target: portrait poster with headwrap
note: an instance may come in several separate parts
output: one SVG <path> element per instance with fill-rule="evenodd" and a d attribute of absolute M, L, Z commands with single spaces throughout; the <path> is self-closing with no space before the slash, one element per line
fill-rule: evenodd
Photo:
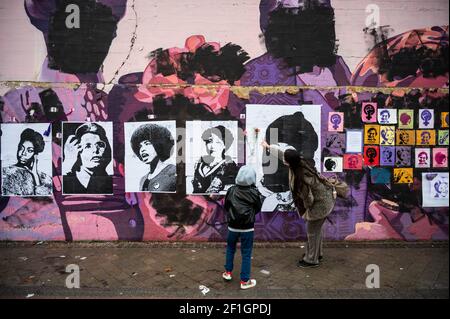
<path fill-rule="evenodd" d="M 39 196 L 51 196 L 53 193 L 52 178 L 52 128 L 51 124 L 45 123 L 37 123 L 15 124 L 1 124 L 1 160 L 2 196 L 32 197 Z"/>
<path fill-rule="evenodd" d="M 200 195 L 212 194 L 217 195 L 224 195 L 230 187 L 235 184 L 235 180 L 238 170 L 238 144 L 239 138 L 237 121 L 187 121 L 186 124 L 186 190 L 187 194 Z"/>
<path fill-rule="evenodd" d="M 430 208 L 449 207 L 449 173 L 448 172 L 444 173 L 422 173 L 422 185 L 423 207 Z"/>
<path fill-rule="evenodd" d="M 112 122 L 62 122 L 62 165 L 63 185 L 62 189 L 63 195 L 113 195 L 113 189 L 113 126 Z"/>
<path fill-rule="evenodd" d="M 247 105 L 246 114 L 246 129 L 247 133 L 246 152 L 246 163 L 254 167 L 257 174 L 257 186 L 264 197 L 262 212 L 285 211 L 291 211 L 295 210 L 292 203 L 292 195 L 289 188 L 288 169 L 284 164 L 278 153 L 271 150 L 264 150 L 261 146 L 261 142 L 265 140 L 271 145 L 277 145 L 280 150 L 294 149 L 313 166 L 320 172 L 322 167 L 321 158 L 322 153 L 321 132 L 321 105 L 288 106 L 284 105 Z"/>
<path fill-rule="evenodd" d="M 409 129 L 413 129 L 414 127 L 414 110 L 410 109 L 401 109 L 400 111 L 399 109 L 398 122 L 398 128 L 403 130 L 404 129 L 408 130 Z"/>
<path fill-rule="evenodd" d="M 151 121 L 149 122 L 132 122 L 124 123 L 125 137 L 125 188 L 127 193 L 149 192 L 150 193 L 176 193 L 177 172 L 176 167 L 176 141 L 177 137 L 176 126 L 176 121 Z"/>

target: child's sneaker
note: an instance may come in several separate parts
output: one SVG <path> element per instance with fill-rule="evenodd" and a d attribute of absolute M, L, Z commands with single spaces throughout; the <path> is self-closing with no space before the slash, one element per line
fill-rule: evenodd
<path fill-rule="evenodd" d="M 242 281 L 241 282 L 241 289 L 245 290 L 248 289 L 252 288 L 256 286 L 256 280 L 254 279 L 250 279 L 250 280 L 246 282 Z"/>
<path fill-rule="evenodd" d="M 232 279 L 232 273 L 230 272 L 224 272 L 222 275 L 223 279 L 227 281 L 231 281 Z"/>

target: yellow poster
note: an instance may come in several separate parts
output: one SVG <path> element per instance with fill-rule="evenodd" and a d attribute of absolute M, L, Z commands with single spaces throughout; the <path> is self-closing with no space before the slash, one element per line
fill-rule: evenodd
<path fill-rule="evenodd" d="M 367 145 L 379 145 L 380 141 L 380 126 L 378 125 L 365 125 L 364 130 L 364 143 Z"/>
<path fill-rule="evenodd" d="M 400 146 L 414 146 L 415 144 L 415 138 L 416 138 L 415 134 L 415 130 L 397 130 L 396 132 L 397 140 L 396 144 Z"/>
<path fill-rule="evenodd" d="M 394 183 L 397 184 L 412 184 L 413 182 L 413 168 L 395 168 L 394 171 Z"/>
<path fill-rule="evenodd" d="M 432 146 L 436 145 L 436 131 L 432 130 L 417 130 L 416 133 L 416 145 L 427 146 Z"/>

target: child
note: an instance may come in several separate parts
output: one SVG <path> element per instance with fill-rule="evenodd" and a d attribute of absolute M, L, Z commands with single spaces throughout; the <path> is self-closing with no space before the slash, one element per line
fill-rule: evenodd
<path fill-rule="evenodd" d="M 248 289 L 256 286 L 256 279 L 250 279 L 252 250 L 253 249 L 254 229 L 255 215 L 260 212 L 262 205 L 261 196 L 256 186 L 256 172 L 251 166 L 243 166 L 239 171 L 235 181 L 237 185 L 230 188 L 226 194 L 224 207 L 227 212 L 228 227 L 229 231 L 228 235 L 225 271 L 222 276 L 227 281 L 232 281 L 232 276 L 233 266 L 237 243 L 240 237 L 241 243 L 242 266 L 241 271 L 241 289 Z"/>

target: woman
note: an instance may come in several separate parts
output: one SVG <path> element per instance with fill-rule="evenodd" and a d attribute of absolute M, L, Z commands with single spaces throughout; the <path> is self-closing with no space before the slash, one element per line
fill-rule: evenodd
<path fill-rule="evenodd" d="M 113 189 L 112 176 L 107 175 L 106 168 L 110 163 L 112 159 L 112 151 L 104 128 L 98 124 L 94 123 L 84 123 L 76 129 L 75 134 L 68 137 L 64 146 L 64 162 L 63 168 L 69 170 L 63 173 L 63 194 L 113 194 Z M 66 122 L 64 125 L 71 124 Z"/>
<path fill-rule="evenodd" d="M 272 152 L 278 153 L 279 158 L 283 158 L 283 162 L 289 169 L 289 187 L 292 193 L 294 203 L 299 213 L 307 222 L 307 241 L 306 252 L 302 259 L 299 261 L 298 266 L 304 268 L 317 267 L 322 259 L 322 228 L 327 217 L 332 211 L 335 205 L 336 197 L 333 187 L 325 184 L 320 180 L 314 165 L 313 160 L 305 160 L 296 150 L 288 149 L 284 152 L 276 145 L 269 145 L 265 140 L 261 145 Z"/>
<path fill-rule="evenodd" d="M 17 156 L 17 163 L 14 165 L 9 167 L 3 168 L 2 174 L 3 178 L 2 183 L 2 196 L 47 196 L 52 194 L 52 178 L 46 174 L 38 170 L 38 155 L 44 151 L 45 147 L 45 143 L 41 134 L 31 129 L 27 128 L 21 134 L 16 156 Z"/>
<path fill-rule="evenodd" d="M 205 143 L 206 149 L 208 154 L 202 157 L 199 162 L 195 165 L 194 172 L 193 185 L 194 193 L 203 194 L 217 194 L 226 190 L 227 186 L 233 185 L 237 170 L 237 165 L 226 153 L 233 143 L 234 138 L 231 132 L 223 126 L 219 126 L 206 130 L 202 135 L 202 139 Z"/>
<path fill-rule="evenodd" d="M 176 165 L 170 164 L 169 159 L 173 153 L 174 141 L 171 133 L 167 128 L 154 124 L 147 124 L 141 126 L 135 130 L 131 138 L 131 144 L 133 151 L 140 160 L 149 166 L 149 172 L 140 180 L 140 190 L 144 192 L 176 192 Z"/>

